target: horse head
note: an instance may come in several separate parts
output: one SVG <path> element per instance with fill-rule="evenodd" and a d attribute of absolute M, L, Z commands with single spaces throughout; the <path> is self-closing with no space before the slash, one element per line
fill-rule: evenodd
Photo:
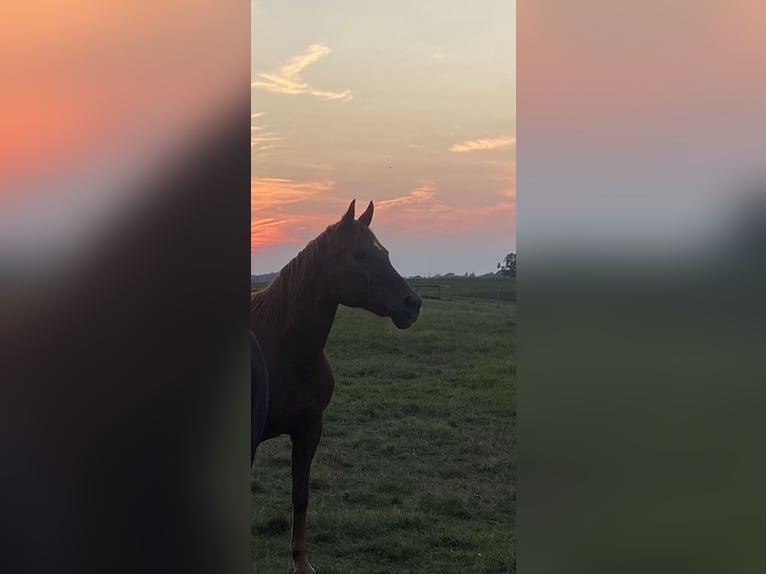
<path fill-rule="evenodd" d="M 342 218 L 334 227 L 334 249 L 325 266 L 327 281 L 330 292 L 337 302 L 350 307 L 363 308 L 379 316 L 390 317 L 398 329 L 407 329 L 418 319 L 422 304 L 421 298 L 395 269 L 391 263 L 388 250 L 380 243 L 370 228 L 375 205 L 371 201 L 361 217 L 355 220 L 355 199 Z"/>

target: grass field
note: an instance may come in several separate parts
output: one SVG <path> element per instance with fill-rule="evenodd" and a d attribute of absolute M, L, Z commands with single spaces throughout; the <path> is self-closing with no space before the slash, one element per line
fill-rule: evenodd
<path fill-rule="evenodd" d="M 504 573 L 515 571 L 515 304 L 497 300 L 447 301 L 426 299 L 421 319 L 408 331 L 398 331 L 389 320 L 341 306 L 326 349 L 336 376 L 336 393 L 325 414 L 324 433 L 313 466 L 307 532 L 309 558 L 319 574 Z M 290 441 L 286 436 L 263 443 L 257 455 L 254 471 L 252 537 L 257 574 L 282 574 L 289 571 L 290 485 Z"/>

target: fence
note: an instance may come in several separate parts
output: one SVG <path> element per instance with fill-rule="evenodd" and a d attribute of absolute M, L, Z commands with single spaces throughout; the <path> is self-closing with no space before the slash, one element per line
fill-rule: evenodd
<path fill-rule="evenodd" d="M 445 294 L 448 294 L 448 300 L 451 300 L 451 293 L 449 285 L 445 285 L 425 283 L 412 283 L 412 284 L 418 294 L 423 298 L 442 299 L 442 291 L 444 290 Z"/>
<path fill-rule="evenodd" d="M 455 300 L 468 301 L 475 303 L 478 301 L 489 302 L 487 301 L 495 302 L 498 308 L 502 302 L 515 302 L 515 290 L 499 289 L 494 286 L 484 285 L 462 285 L 458 283 L 451 285 L 432 283 L 426 283 L 415 281 L 410 281 L 411 285 L 420 296 L 425 299 L 435 299 L 451 301 Z"/>

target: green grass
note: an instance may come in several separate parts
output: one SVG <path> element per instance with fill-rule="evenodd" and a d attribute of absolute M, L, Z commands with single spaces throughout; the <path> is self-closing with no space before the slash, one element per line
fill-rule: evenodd
<path fill-rule="evenodd" d="M 308 556 L 319 574 L 504 573 L 515 571 L 515 337 L 515 305 L 510 303 L 425 300 L 422 318 L 410 330 L 398 331 L 391 322 L 357 310 L 341 307 L 326 349 L 336 377 L 335 395 L 325 414 L 324 434 L 313 465 L 307 531 Z M 257 573 L 273 574 L 289 572 L 288 544 L 290 523 L 290 442 L 286 436 L 263 443 L 258 452 L 254 473 L 252 534 Z"/>

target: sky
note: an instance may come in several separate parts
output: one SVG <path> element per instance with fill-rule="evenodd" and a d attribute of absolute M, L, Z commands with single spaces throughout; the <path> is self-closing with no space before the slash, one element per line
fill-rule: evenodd
<path fill-rule="evenodd" d="M 358 215 L 371 199 L 377 205 L 371 228 L 390 252 L 392 263 L 403 275 L 492 272 L 507 252 L 515 251 L 516 179 L 516 3 L 506 0 L 471 2 L 422 1 L 415 3 L 398 0 L 382 3 L 331 0 L 320 3 L 278 0 L 252 2 L 251 113 L 251 271 L 256 274 L 278 271 L 312 239 L 341 217 L 352 199 L 356 199 Z"/>

